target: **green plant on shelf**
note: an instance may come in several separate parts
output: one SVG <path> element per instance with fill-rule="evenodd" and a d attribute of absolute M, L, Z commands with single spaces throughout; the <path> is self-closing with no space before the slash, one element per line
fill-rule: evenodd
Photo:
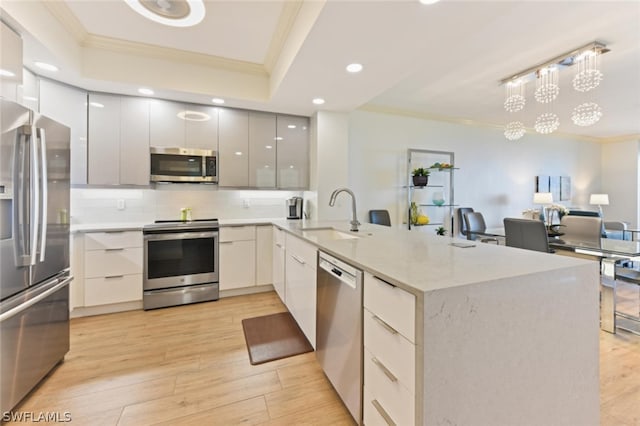
<path fill-rule="evenodd" d="M 427 185 L 430 172 L 427 168 L 425 168 L 419 167 L 421 168 L 417 168 L 412 171 L 412 175 L 413 185 L 417 187 L 423 187 Z"/>
<path fill-rule="evenodd" d="M 447 231 L 443 226 L 439 226 L 435 231 L 437 235 L 444 236 L 446 235 Z"/>

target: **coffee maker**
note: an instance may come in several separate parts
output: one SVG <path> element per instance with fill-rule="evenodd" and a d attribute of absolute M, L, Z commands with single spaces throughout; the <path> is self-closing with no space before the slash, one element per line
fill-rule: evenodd
<path fill-rule="evenodd" d="M 287 214 L 287 219 L 302 219 L 303 201 L 303 197 L 294 197 L 286 200 Z"/>

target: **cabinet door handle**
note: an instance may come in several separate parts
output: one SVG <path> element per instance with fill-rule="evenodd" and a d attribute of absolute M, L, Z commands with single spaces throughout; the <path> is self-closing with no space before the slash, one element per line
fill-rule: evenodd
<path fill-rule="evenodd" d="M 104 231 L 105 233 L 110 234 L 120 234 L 126 232 L 122 230 L 110 230 L 108 231 Z"/>
<path fill-rule="evenodd" d="M 219 244 L 231 244 L 234 242 L 232 241 L 220 241 Z"/>
<path fill-rule="evenodd" d="M 123 248 L 108 248 L 104 250 L 108 252 L 113 251 L 122 251 L 125 249 Z"/>
<path fill-rule="evenodd" d="M 307 264 L 306 263 L 305 261 L 297 256 L 292 254 L 291 257 L 299 263 L 303 265 Z"/>
<path fill-rule="evenodd" d="M 395 289 L 397 286 L 379 278 L 375 276 L 374 277 L 377 281 L 381 283 L 389 286 Z"/>
<path fill-rule="evenodd" d="M 388 331 L 393 334 L 398 334 L 398 331 L 396 330 L 383 320 L 377 316 L 375 315 L 374 314 L 373 319 L 377 322 L 384 328 Z"/>
<path fill-rule="evenodd" d="M 276 247 L 280 248 L 284 248 L 283 247 L 280 243 L 275 243 Z"/>
<path fill-rule="evenodd" d="M 393 382 L 397 382 L 398 380 L 396 376 L 385 366 L 376 358 L 374 357 L 371 359 L 374 364 L 379 367 L 388 378 Z"/>
<path fill-rule="evenodd" d="M 104 278 L 107 279 L 111 279 L 122 278 L 125 276 L 123 275 L 113 275 L 109 276 L 105 276 Z"/>
<path fill-rule="evenodd" d="M 378 412 L 389 426 L 396 426 L 396 424 L 387 413 L 381 405 L 376 399 L 375 399 L 371 401 L 371 402 Z"/>

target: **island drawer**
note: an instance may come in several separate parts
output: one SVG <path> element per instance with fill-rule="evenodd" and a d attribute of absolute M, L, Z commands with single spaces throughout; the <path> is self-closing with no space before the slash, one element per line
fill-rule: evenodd
<path fill-rule="evenodd" d="M 113 231 L 109 232 L 105 232 L 85 233 L 85 250 L 94 250 L 117 249 L 136 247 L 142 247 L 143 238 L 142 237 L 142 233 L 138 231 Z"/>
<path fill-rule="evenodd" d="M 364 346 L 379 363 L 378 368 L 385 370 L 406 386 L 411 393 L 415 393 L 415 345 L 399 333 L 393 333 L 372 313 L 364 308 Z"/>
<path fill-rule="evenodd" d="M 384 411 L 393 421 L 397 425 L 411 425 L 415 424 L 415 396 L 399 380 L 395 381 L 390 380 L 376 364 L 371 360 L 375 358 L 369 351 L 365 349 L 364 354 L 364 386 L 369 395 L 364 400 L 365 408 L 365 412 L 371 409 L 365 406 L 371 404 L 374 399 Z M 374 405 L 373 410 L 378 411 Z"/>
<path fill-rule="evenodd" d="M 364 278 L 364 306 L 388 325 L 400 333 L 410 341 L 415 344 L 415 296 L 410 293 L 384 281 L 376 277 L 369 273 L 365 273 Z"/>

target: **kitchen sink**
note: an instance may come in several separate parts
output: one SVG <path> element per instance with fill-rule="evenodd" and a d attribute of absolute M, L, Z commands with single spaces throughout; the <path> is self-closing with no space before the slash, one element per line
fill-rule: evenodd
<path fill-rule="evenodd" d="M 339 231 L 329 227 L 322 227 L 320 228 L 302 228 L 303 236 L 306 237 L 315 237 L 319 239 L 331 239 L 335 240 L 344 239 L 355 239 L 359 238 L 359 236 L 347 232 Z"/>

